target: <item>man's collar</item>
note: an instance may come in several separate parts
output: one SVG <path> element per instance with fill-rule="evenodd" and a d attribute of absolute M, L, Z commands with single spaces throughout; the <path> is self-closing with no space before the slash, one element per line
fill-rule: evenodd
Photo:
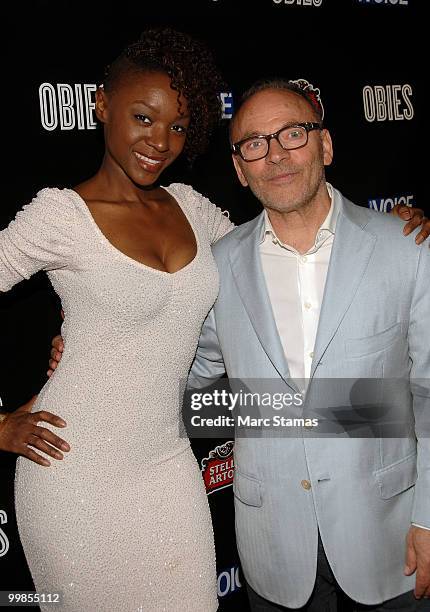
<path fill-rule="evenodd" d="M 339 211 L 339 206 L 337 200 L 333 195 L 333 189 L 330 183 L 326 183 L 327 189 L 331 202 L 330 208 L 328 213 L 325 219 L 319 229 L 319 231 L 324 230 L 328 230 L 331 234 L 335 234 L 336 223 Z"/>
<path fill-rule="evenodd" d="M 310 249 L 310 253 L 318 249 L 322 244 L 330 235 L 334 235 L 339 211 L 339 204 L 338 199 L 334 197 L 332 185 L 328 183 L 326 183 L 328 193 L 331 199 L 331 203 L 329 211 L 325 219 L 321 225 L 317 233 L 314 247 Z M 264 220 L 263 231 L 260 237 L 260 244 L 269 239 L 283 246 L 281 241 L 277 237 L 272 225 L 266 209 L 264 211 Z"/>

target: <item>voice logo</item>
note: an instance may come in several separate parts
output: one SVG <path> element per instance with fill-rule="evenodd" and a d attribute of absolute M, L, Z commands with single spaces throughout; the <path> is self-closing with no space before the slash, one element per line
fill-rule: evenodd
<path fill-rule="evenodd" d="M 390 85 L 367 85 L 363 87 L 362 94 L 365 119 L 369 122 L 380 121 L 387 121 L 410 120 L 414 117 L 414 109 L 411 98 L 413 94 L 413 90 L 410 84 L 394 84 Z"/>
<path fill-rule="evenodd" d="M 6 555 L 9 549 L 9 541 L 7 536 L 0 526 L 0 557 L 2 557 Z M 5 511 L 1 510 L 0 511 L 0 524 L 2 525 L 7 523 L 7 515 Z"/>
<path fill-rule="evenodd" d="M 218 597 L 222 598 L 235 592 L 242 588 L 239 576 L 239 566 L 235 565 L 228 568 L 222 571 L 218 574 L 217 583 Z"/>
<path fill-rule="evenodd" d="M 318 7 L 322 5 L 322 0 L 274 0 L 272 1 L 276 4 L 281 4 L 303 6 L 313 6 Z"/>
<path fill-rule="evenodd" d="M 234 109 L 232 92 L 220 92 L 220 97 L 222 109 L 222 119 L 231 119 L 233 115 Z"/>
<path fill-rule="evenodd" d="M 415 206 L 414 201 L 414 195 L 398 195 L 391 197 L 377 197 L 369 198 L 367 204 L 368 208 L 380 212 L 389 213 L 397 204 L 404 205 L 411 207 Z"/>
<path fill-rule="evenodd" d="M 406 7 L 409 3 L 409 0 L 358 0 L 361 4 L 380 5 L 406 5 Z"/>

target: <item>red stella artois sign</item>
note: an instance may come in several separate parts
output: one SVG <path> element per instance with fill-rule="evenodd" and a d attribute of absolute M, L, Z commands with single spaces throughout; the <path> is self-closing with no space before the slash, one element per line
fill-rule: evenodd
<path fill-rule="evenodd" d="M 210 451 L 209 456 L 201 460 L 201 469 L 206 488 L 207 495 L 229 486 L 233 485 L 234 465 L 234 457 L 233 453 L 234 445 L 234 441 L 229 441 L 224 444 L 218 446 L 214 449 Z"/>

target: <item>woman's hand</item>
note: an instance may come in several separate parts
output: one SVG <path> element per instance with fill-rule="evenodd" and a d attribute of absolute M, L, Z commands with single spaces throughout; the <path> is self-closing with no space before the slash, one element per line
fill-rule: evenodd
<path fill-rule="evenodd" d="M 61 335 L 58 335 L 53 338 L 52 342 L 51 357 L 49 361 L 49 368 L 47 372 L 48 378 L 52 375 L 54 371 L 57 367 L 62 357 L 62 353 L 64 349 L 64 345 L 63 340 Z"/>
<path fill-rule="evenodd" d="M 418 245 L 426 240 L 430 234 L 430 220 L 425 217 L 423 209 L 397 204 L 391 211 L 391 213 L 403 220 L 408 221 L 404 227 L 403 232 L 406 237 L 419 226 L 422 225 L 421 231 L 416 236 L 415 241 Z"/>
<path fill-rule="evenodd" d="M 41 421 L 46 422 L 56 427 L 66 427 L 65 421 L 59 417 L 44 410 L 38 412 L 30 413 L 37 396 L 34 396 L 31 400 L 10 414 L 6 418 L 0 425 L 0 450 L 11 452 L 21 455 L 42 466 L 51 466 L 50 461 L 30 447 L 36 448 L 51 457 L 59 460 L 63 459 L 63 454 L 60 450 L 67 453 L 70 449 L 69 444 L 64 440 L 49 430 L 37 424 Z"/>

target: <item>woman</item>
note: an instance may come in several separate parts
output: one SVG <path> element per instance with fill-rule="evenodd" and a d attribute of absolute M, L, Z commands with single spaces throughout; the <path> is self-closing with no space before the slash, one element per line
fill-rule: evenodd
<path fill-rule="evenodd" d="M 5 290 L 39 270 L 45 269 L 62 302 L 66 317 L 62 332 L 67 347 L 57 373 L 44 386 L 36 402 L 13 412 L 0 426 L 0 448 L 24 455 L 18 459 L 15 486 L 17 520 L 20 536 L 37 591 L 64 593 L 61 610 L 69 612 L 120 610 L 209 612 L 217 609 L 214 545 L 209 509 L 200 472 L 187 439 L 179 436 L 179 379 L 185 379 L 196 349 L 200 328 L 217 295 L 218 279 L 210 245 L 231 229 L 231 223 L 218 208 L 188 186 L 176 183 L 164 189 L 157 184 L 160 175 L 182 152 L 191 159 L 202 150 L 220 114 L 220 80 L 208 50 L 184 34 L 166 29 L 146 31 L 138 42 L 127 48 L 108 69 L 104 85 L 96 93 L 96 114 L 104 126 L 106 153 L 97 175 L 71 189 L 42 189 L 0 236 L 1 290 Z M 67 423 L 67 442 L 53 432 L 65 422 L 55 415 L 61 415 Z M 58 460 L 64 456 L 60 449 L 68 453 L 64 460 L 50 463 L 36 449 Z M 36 426 L 44 420 L 49 427 Z"/>

